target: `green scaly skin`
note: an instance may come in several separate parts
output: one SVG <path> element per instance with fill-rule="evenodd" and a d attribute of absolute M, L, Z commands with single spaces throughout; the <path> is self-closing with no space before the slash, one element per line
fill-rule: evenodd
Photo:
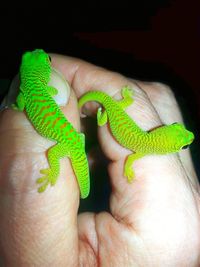
<path fill-rule="evenodd" d="M 48 160 L 50 168 L 41 170 L 40 173 L 44 175 L 36 181 L 41 185 L 38 189 L 39 192 L 43 192 L 49 184 L 53 186 L 56 182 L 60 171 L 60 165 L 59 160 L 64 157 L 69 157 L 80 188 L 81 198 L 85 198 L 88 196 L 90 189 L 90 183 L 88 162 L 85 151 L 85 139 L 83 134 L 76 131 L 66 118 L 52 97 L 58 93 L 57 89 L 49 86 L 48 83 L 50 79 L 51 67 L 50 57 L 42 50 L 37 49 L 32 52 L 27 52 L 23 55 L 20 70 L 20 91 L 17 97 L 16 104 L 12 106 L 15 109 L 21 111 L 25 110 L 29 119 L 38 133 L 43 136 L 57 143 L 48 150 Z"/>
<path fill-rule="evenodd" d="M 101 104 L 105 110 L 103 113 L 101 106 L 98 110 L 97 115 L 97 122 L 100 127 L 109 121 L 111 131 L 118 143 L 134 152 L 127 157 L 124 168 L 124 175 L 130 183 L 134 177 L 134 173 L 132 167 L 134 161 L 149 154 L 165 154 L 177 152 L 191 144 L 194 139 L 193 133 L 185 129 L 185 127 L 180 123 L 175 123 L 171 125 L 163 126 L 157 128 L 147 132 L 141 129 L 128 115 L 124 109 L 133 103 L 133 90 L 127 86 L 122 88 L 122 94 L 123 100 L 117 101 L 102 91 L 91 91 L 82 96 L 79 101 L 79 109 L 88 101 L 95 101 Z"/>

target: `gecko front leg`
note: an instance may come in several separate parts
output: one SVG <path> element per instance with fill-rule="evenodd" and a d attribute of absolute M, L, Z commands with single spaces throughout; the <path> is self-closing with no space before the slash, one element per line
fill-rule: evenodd
<path fill-rule="evenodd" d="M 123 88 L 122 86 L 121 92 L 123 99 L 119 100 L 118 103 L 121 107 L 124 110 L 134 102 L 133 98 L 132 98 L 134 93 L 132 89 L 128 86 L 124 86 Z"/>
<path fill-rule="evenodd" d="M 25 101 L 24 96 L 22 92 L 19 92 L 19 93 L 16 99 L 16 103 L 11 105 L 12 109 L 19 111 L 24 111 L 25 105 Z"/>
<path fill-rule="evenodd" d="M 47 90 L 50 95 L 51 97 L 52 95 L 52 97 L 57 95 L 58 94 L 58 90 L 54 87 L 53 86 L 49 86 L 48 85 Z"/>

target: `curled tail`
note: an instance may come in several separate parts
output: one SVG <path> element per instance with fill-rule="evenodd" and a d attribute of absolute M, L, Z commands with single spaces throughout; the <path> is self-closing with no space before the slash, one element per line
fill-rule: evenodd
<path fill-rule="evenodd" d="M 88 92 L 79 99 L 78 106 L 80 110 L 81 108 L 86 102 L 93 101 L 100 103 L 105 108 L 107 108 L 107 103 L 113 100 L 110 96 L 105 93 L 101 91 L 90 91 Z"/>

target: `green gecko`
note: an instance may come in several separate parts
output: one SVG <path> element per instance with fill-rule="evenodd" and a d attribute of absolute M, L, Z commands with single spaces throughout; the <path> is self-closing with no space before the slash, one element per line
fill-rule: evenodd
<path fill-rule="evenodd" d="M 127 86 L 124 86 L 121 92 L 123 99 L 119 101 L 117 101 L 102 91 L 90 91 L 81 97 L 78 104 L 80 109 L 87 101 L 95 101 L 101 104 L 105 110 L 102 113 L 102 108 L 100 107 L 97 112 L 97 122 L 99 126 L 105 125 L 109 119 L 110 128 L 113 135 L 119 144 L 132 151 L 133 153 L 128 156 L 125 162 L 124 171 L 124 176 L 128 178 L 128 182 L 132 181 L 134 177 L 134 172 L 132 168 L 133 162 L 149 154 L 164 154 L 177 152 L 181 149 L 185 149 L 194 139 L 193 133 L 185 129 L 185 127 L 180 123 L 174 123 L 170 125 L 161 126 L 155 129 L 148 131 L 142 130 L 125 111 L 125 108 L 133 103 L 133 90 Z"/>
<path fill-rule="evenodd" d="M 39 185 L 38 192 L 42 192 L 46 190 L 47 186 L 55 184 L 59 175 L 60 169 L 60 165 L 59 160 L 64 157 L 69 157 L 75 174 L 79 183 L 81 198 L 85 198 L 88 196 L 90 189 L 90 183 L 88 162 L 85 151 L 85 139 L 84 134 L 78 133 L 64 115 L 55 101 L 52 97 L 58 93 L 57 89 L 47 85 L 50 80 L 51 68 L 51 58 L 43 50 L 37 49 L 33 51 L 25 53 L 22 58 L 22 62 L 20 68 L 20 90 L 13 108 L 20 111 L 26 111 L 27 116 L 38 133 L 48 139 L 55 141 L 57 143 L 48 150 L 48 161 L 50 168 L 40 170 L 40 173 L 44 175 L 36 180 Z"/>

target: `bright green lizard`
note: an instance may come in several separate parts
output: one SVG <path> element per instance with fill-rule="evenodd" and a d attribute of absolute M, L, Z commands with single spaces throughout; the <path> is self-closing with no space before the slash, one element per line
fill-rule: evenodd
<path fill-rule="evenodd" d="M 32 52 L 27 52 L 23 55 L 20 70 L 20 90 L 13 108 L 21 111 L 25 110 L 29 119 L 38 133 L 46 138 L 47 138 L 56 142 L 57 143 L 48 150 L 48 161 L 50 168 L 41 170 L 40 173 L 44 175 L 36 181 L 41 185 L 38 189 L 39 192 L 43 192 L 49 184 L 53 186 L 56 182 L 60 171 L 60 165 L 59 160 L 66 156 L 70 158 L 73 169 L 78 181 L 82 198 L 86 198 L 88 196 L 90 189 L 90 183 L 88 163 L 85 151 L 85 141 L 84 134 L 78 133 L 64 115 L 55 101 L 52 97 L 58 93 L 57 89 L 47 85 L 50 80 L 51 68 L 51 58 L 42 50 L 37 49 Z"/>
<path fill-rule="evenodd" d="M 125 108 L 133 103 L 133 90 L 127 86 L 124 86 L 121 91 L 123 99 L 119 101 L 117 101 L 102 91 L 91 91 L 82 96 L 79 100 L 79 109 L 88 101 L 95 101 L 101 104 L 105 110 L 102 112 L 101 106 L 98 110 L 97 115 L 97 122 L 99 126 L 106 124 L 109 119 L 110 128 L 113 135 L 118 142 L 118 143 L 132 151 L 133 153 L 128 156 L 125 162 L 124 171 L 124 176 L 128 178 L 128 182 L 132 181 L 134 177 L 134 173 L 132 167 L 134 161 L 148 154 L 164 154 L 177 152 L 182 149 L 185 149 L 194 139 L 193 133 L 185 129 L 185 127 L 180 123 L 174 123 L 170 125 L 162 126 L 147 132 L 141 129 L 125 111 Z"/>

